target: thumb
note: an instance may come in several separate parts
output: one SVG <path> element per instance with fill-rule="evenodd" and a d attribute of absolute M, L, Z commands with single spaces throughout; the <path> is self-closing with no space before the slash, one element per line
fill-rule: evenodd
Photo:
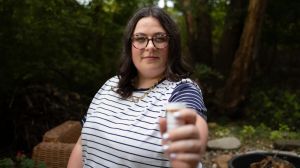
<path fill-rule="evenodd" d="M 165 118 L 160 118 L 159 120 L 160 130 L 161 134 L 165 133 L 167 130 L 166 123 L 167 125 L 166 120 Z"/>

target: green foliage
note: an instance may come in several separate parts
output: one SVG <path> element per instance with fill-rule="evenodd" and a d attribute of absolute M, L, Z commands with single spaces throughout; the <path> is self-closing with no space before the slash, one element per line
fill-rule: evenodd
<path fill-rule="evenodd" d="M 253 140 L 253 141 L 258 140 L 266 140 L 271 141 L 281 139 L 296 139 L 300 138 L 300 136 L 299 132 L 292 131 L 287 125 L 281 124 L 280 125 L 278 129 L 271 129 L 273 128 L 267 126 L 263 123 L 257 125 L 255 124 L 251 125 L 247 123 L 243 124 L 238 124 L 240 128 L 237 128 L 236 135 L 240 136 L 244 141 Z M 234 131 L 232 131 L 232 134 L 234 134 Z M 219 129 L 215 130 L 218 131 L 218 130 Z"/>
<path fill-rule="evenodd" d="M 34 0 L 29 0 L 16 3 L 10 1 L 5 4 L 9 11 L 2 11 L 5 13 L 9 12 L 14 13 L 9 19 L 3 28 L 4 36 L 0 41 L 4 48 L 4 68 L 8 70 L 4 72 L 7 84 L 4 88 L 24 83 L 35 81 L 50 81 L 56 84 L 69 87 L 69 81 L 76 85 L 74 78 L 77 77 L 67 73 L 72 67 L 66 65 L 65 63 L 85 57 L 86 50 L 85 46 L 80 45 L 89 39 L 84 34 L 90 32 L 89 23 L 87 23 L 92 21 L 86 16 L 85 11 L 74 0 L 74 3 L 63 1 L 52 0 L 43 2 Z M 82 68 L 80 72 L 88 74 L 87 70 Z M 13 83 L 17 81 L 19 83 Z"/>
<path fill-rule="evenodd" d="M 92 96 L 102 83 L 109 77 L 115 73 L 118 61 L 121 51 L 121 46 L 123 30 L 128 19 L 139 5 L 151 4 L 156 1 L 150 0 L 142 2 L 136 1 L 119 1 L 121 0 L 107 1 L 94 0 L 86 6 L 79 5 L 76 1 L 69 1 L 51 0 L 47 1 L 29 0 L 24 1 L 18 0 L 16 1 L 0 1 L 0 12 L 1 26 L 0 31 L 1 61 L 2 63 L 0 75 L 1 85 L 1 93 L 5 92 L 8 95 L 19 85 L 26 83 L 48 82 L 86 95 Z"/>
<path fill-rule="evenodd" d="M 251 119 L 254 123 L 264 123 L 268 126 L 275 129 L 281 128 L 279 129 L 284 129 L 283 125 L 292 130 L 296 130 L 299 129 L 300 121 L 300 97 L 297 91 L 282 90 L 281 88 L 267 88 L 269 89 L 252 90 L 247 111 L 247 117 Z"/>
<path fill-rule="evenodd" d="M 244 125 L 242 131 L 241 132 L 241 136 L 244 138 L 249 138 L 253 136 L 256 132 L 254 127 L 250 125 Z"/>
<path fill-rule="evenodd" d="M 300 34 L 298 30 L 299 30 L 300 24 L 298 17 L 300 13 L 296 6 L 299 6 L 299 1 L 295 0 L 290 0 L 288 4 L 280 0 L 273 0 L 272 3 L 268 3 L 268 8 L 267 6 L 265 20 L 263 28 L 264 42 L 265 42 L 271 45 L 275 44 L 280 46 L 279 51 L 283 49 L 283 50 L 290 49 L 299 49 L 299 40 Z M 279 14 L 278 16 L 278 11 L 284 11 L 284 14 Z M 281 53 L 284 54 L 286 53 Z"/>
<path fill-rule="evenodd" d="M 81 6 L 75 1 L 68 1 L 52 0 L 43 2 L 36 0 L 30 0 L 22 1 L 1 1 L 0 6 L 1 24 L 6 26 L 1 26 L 0 42 L 2 59 L 1 74 L 1 86 L 2 92 L 10 92 L 18 85 L 30 82 L 43 82 L 47 81 L 55 85 L 77 91 L 83 94 L 93 95 L 103 82 L 116 71 L 116 64 L 121 52 L 121 39 L 124 27 L 129 17 L 137 7 L 139 3 L 135 3 L 124 1 L 92 1 L 88 6 Z"/>
<path fill-rule="evenodd" d="M 214 78 L 218 80 L 222 80 L 224 77 L 218 72 L 214 70 L 210 67 L 206 65 L 202 64 L 198 64 L 195 66 L 195 70 L 194 73 L 195 77 L 197 77 L 202 80 L 205 80 L 210 78 Z"/>
<path fill-rule="evenodd" d="M 214 132 L 217 137 L 224 137 L 230 135 L 231 132 L 229 128 L 225 127 L 218 126 L 215 130 Z"/>
<path fill-rule="evenodd" d="M 280 131 L 276 130 L 274 132 L 273 130 L 270 134 L 270 139 L 275 140 L 279 139 L 283 139 L 282 133 Z"/>
<path fill-rule="evenodd" d="M 214 46 L 219 44 L 224 28 L 226 13 L 227 12 L 230 1 L 226 0 L 217 0 L 219 1 L 212 0 L 214 1 L 209 1 L 211 8 L 210 17 L 211 15 L 212 22 L 214 26 L 213 25 L 212 35 L 212 39 Z"/>
<path fill-rule="evenodd" d="M 197 64 L 193 73 L 193 76 L 199 84 L 203 93 L 205 99 L 205 103 L 211 112 L 212 110 L 212 112 L 217 110 L 217 104 L 219 104 L 219 100 L 217 96 L 218 94 L 217 92 L 219 87 L 220 88 L 223 85 L 224 81 L 224 76 L 223 76 L 217 71 L 206 65 L 202 64 Z M 221 117 L 220 115 L 218 119 L 223 118 L 222 115 Z M 211 113 L 208 113 L 208 115 L 211 115 Z M 210 116 L 207 117 L 210 118 Z"/>
<path fill-rule="evenodd" d="M 233 136 L 239 138 L 242 142 L 241 150 L 242 149 L 254 149 L 267 150 L 271 150 L 273 149 L 272 145 L 276 139 L 282 139 L 282 137 L 285 139 L 299 139 L 300 137 L 300 132 L 292 131 L 286 126 L 281 125 L 281 129 L 272 129 L 264 124 L 265 123 L 255 124 L 251 123 L 253 122 L 246 122 L 242 121 L 242 122 L 230 122 L 222 123 L 210 123 L 208 124 L 209 128 L 209 135 L 210 139 L 214 139 L 226 136 Z M 296 154 L 298 151 L 296 148 L 295 150 Z M 286 131 L 289 130 L 291 131 Z"/>
<path fill-rule="evenodd" d="M 36 163 L 31 159 L 29 158 L 25 155 L 21 153 L 18 153 L 16 157 L 17 158 L 12 159 L 10 158 L 6 158 L 0 159 L 0 167 L 3 168 L 46 168 L 46 164 L 42 162 L 40 163 Z"/>
<path fill-rule="evenodd" d="M 13 163 L 12 159 L 8 158 L 3 158 L 5 159 L 1 159 L 0 162 L 0 167 L 3 168 L 12 168 L 14 165 L 14 161 Z"/>
<path fill-rule="evenodd" d="M 283 139 L 295 139 L 299 138 L 299 135 L 295 132 L 291 131 L 289 127 L 288 126 L 284 124 L 280 124 L 279 128 L 280 129 L 271 131 L 270 135 L 270 139 L 272 140 Z"/>
<path fill-rule="evenodd" d="M 212 129 L 214 130 L 209 132 L 212 134 L 213 134 L 214 137 L 223 137 L 231 135 L 233 133 L 233 129 L 232 131 L 229 127 L 218 124 L 214 123 L 216 124 L 212 124 L 215 126 L 211 126 L 211 125 L 210 123 L 210 127 L 214 127 Z"/>

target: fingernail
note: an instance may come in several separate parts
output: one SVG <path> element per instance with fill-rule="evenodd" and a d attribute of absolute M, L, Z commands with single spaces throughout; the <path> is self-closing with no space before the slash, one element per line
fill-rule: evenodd
<path fill-rule="evenodd" d="M 168 133 L 164 133 L 162 136 L 163 140 L 168 140 L 169 136 L 169 134 Z"/>
<path fill-rule="evenodd" d="M 169 146 L 170 145 L 164 145 L 162 146 L 163 150 L 164 151 L 168 150 Z"/>
<path fill-rule="evenodd" d="M 180 116 L 180 112 L 174 112 L 173 115 L 175 118 L 179 118 Z"/>
<path fill-rule="evenodd" d="M 172 153 L 169 155 L 170 159 L 174 160 L 175 158 L 176 160 L 176 153 Z"/>

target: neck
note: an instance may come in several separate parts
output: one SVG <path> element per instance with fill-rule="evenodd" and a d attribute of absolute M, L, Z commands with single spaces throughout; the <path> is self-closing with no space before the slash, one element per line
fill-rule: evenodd
<path fill-rule="evenodd" d="M 161 80 L 164 78 L 162 77 L 148 78 L 144 78 L 138 77 L 135 84 L 136 88 L 149 88 L 156 84 Z"/>

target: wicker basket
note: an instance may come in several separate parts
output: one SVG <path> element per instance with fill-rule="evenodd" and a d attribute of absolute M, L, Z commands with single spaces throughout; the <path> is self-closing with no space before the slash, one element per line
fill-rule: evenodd
<path fill-rule="evenodd" d="M 68 160 L 70 156 L 72 150 L 76 142 L 80 135 L 81 131 L 81 126 L 79 121 L 66 121 L 60 125 L 46 132 L 43 137 L 43 142 L 40 143 L 34 147 L 33 152 L 32 158 L 35 162 L 40 163 L 38 162 L 43 162 L 46 164 L 47 168 L 63 168 L 67 167 Z"/>

